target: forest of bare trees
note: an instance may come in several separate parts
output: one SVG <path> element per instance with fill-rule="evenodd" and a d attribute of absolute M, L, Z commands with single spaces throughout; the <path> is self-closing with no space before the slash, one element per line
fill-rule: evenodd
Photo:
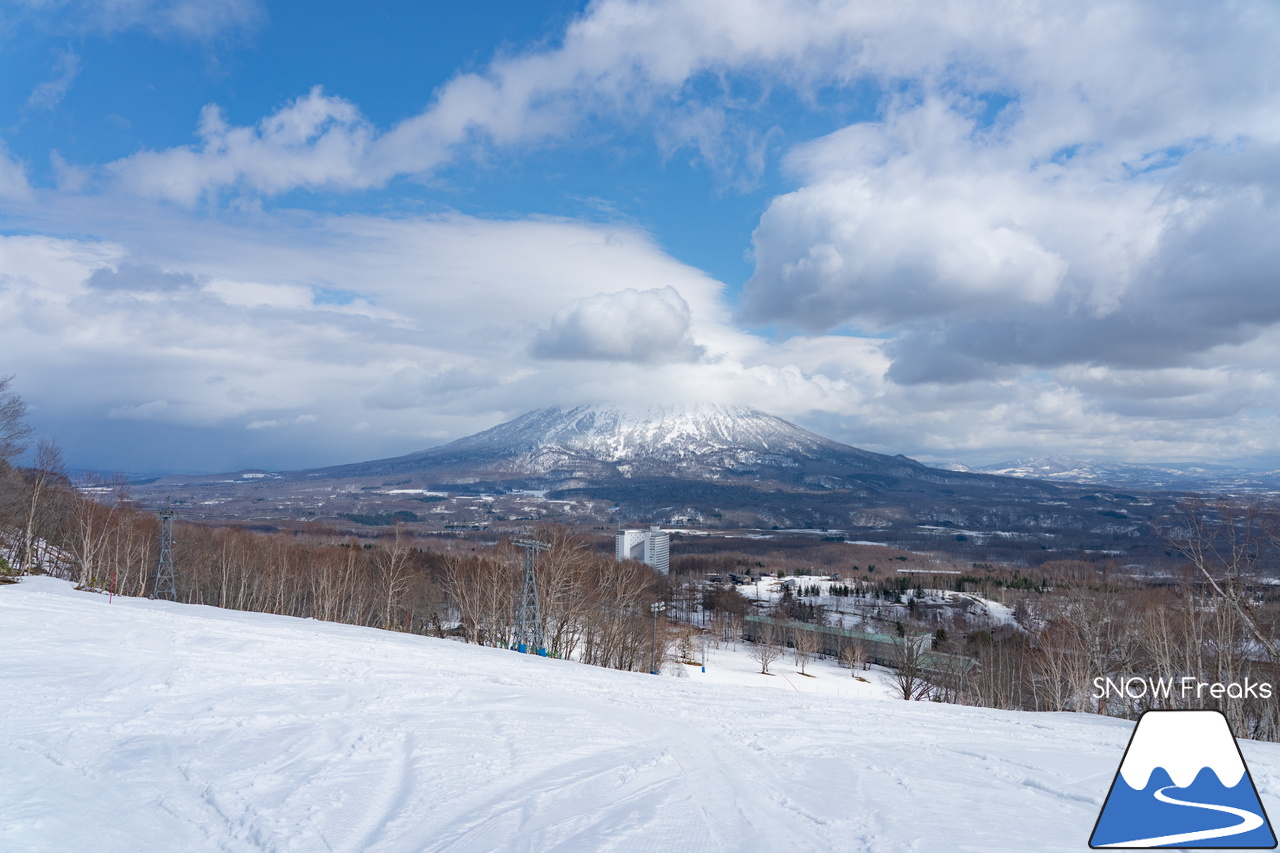
<path fill-rule="evenodd" d="M 975 661 L 962 678 L 924 666 L 926 687 L 909 676 L 918 666 L 900 666 L 899 681 L 908 681 L 918 696 L 996 708 L 1097 713 L 1134 719 L 1149 708 L 1221 708 L 1239 736 L 1280 741 L 1280 660 L 1274 644 L 1280 633 L 1280 588 L 1274 580 L 1280 560 L 1280 509 L 1268 501 L 1188 501 L 1182 502 L 1165 531 L 1171 557 L 1180 558 L 1172 575 L 1151 576 L 1080 564 L 1064 565 L 1037 582 L 1005 583 L 999 593 L 1013 608 L 1014 625 L 953 624 L 936 635 L 933 648 Z M 937 629 L 937 622 L 907 619 L 908 630 Z M 1173 690 L 1152 689 L 1161 678 L 1176 683 Z M 1272 691 L 1248 692 L 1243 686 L 1266 683 Z"/>
<path fill-rule="evenodd" d="M 1217 708 L 1225 712 L 1239 736 L 1280 741 L 1280 705 L 1276 695 L 1212 695 L 1208 689 L 1187 689 L 1181 685 L 1237 685 L 1265 683 L 1280 686 L 1280 668 L 1233 607 L 1188 577 L 1172 586 L 1056 590 L 1028 608 L 1024 630 L 999 639 L 987 631 L 972 631 L 959 647 L 978 662 L 960 694 L 960 701 L 990 707 L 1033 710 L 1089 712 L 1136 719 L 1144 710 L 1160 708 Z M 1151 688 L 1150 679 L 1171 679 L 1178 685 L 1165 696 Z M 1275 603 L 1262 607 L 1254 605 L 1272 621 Z"/>

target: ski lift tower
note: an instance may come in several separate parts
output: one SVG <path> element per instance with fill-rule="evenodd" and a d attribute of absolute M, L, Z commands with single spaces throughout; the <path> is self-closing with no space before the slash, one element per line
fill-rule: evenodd
<path fill-rule="evenodd" d="M 172 522 L 176 512 L 167 508 L 158 514 L 161 521 L 159 557 L 150 598 L 177 601 L 174 571 Z"/>
<path fill-rule="evenodd" d="M 535 653 L 541 656 L 546 656 L 545 641 L 543 636 L 541 615 L 535 575 L 536 555 L 537 551 L 549 551 L 550 544 L 533 539 L 514 539 L 512 543 L 524 548 L 524 574 L 523 589 L 517 613 L 515 636 L 516 650 L 522 653 Z"/>

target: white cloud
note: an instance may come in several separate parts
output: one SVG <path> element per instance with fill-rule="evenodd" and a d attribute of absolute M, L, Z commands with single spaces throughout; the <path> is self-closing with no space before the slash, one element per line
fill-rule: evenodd
<path fill-rule="evenodd" d="M 259 0 L 107 0 L 15 0 L 10 5 L 30 16 L 37 16 L 63 30 L 76 32 L 95 31 L 109 34 L 132 29 L 141 29 L 158 36 L 208 40 L 231 33 L 247 33 L 257 28 L 265 18 L 265 12 Z"/>
<path fill-rule="evenodd" d="M 744 294 L 744 317 L 811 332 L 847 327 L 890 332 L 891 381 L 954 382 L 1015 376 L 1029 369 L 1098 364 L 1124 368 L 1175 367 L 1224 344 L 1240 343 L 1280 320 L 1269 282 L 1280 257 L 1267 235 L 1280 226 L 1280 90 L 1255 72 L 1259 61 L 1273 71 L 1277 60 L 1259 35 L 1280 29 L 1275 7 L 1247 3 L 1227 17 L 1187 10 L 1186 18 L 1169 18 L 1158 5 L 1136 3 L 1113 7 L 1083 6 L 1060 12 L 1025 3 L 994 26 L 986 44 L 971 42 L 964 26 L 953 26 L 942 52 L 956 63 L 939 76 L 920 74 L 913 90 L 889 101 L 881 120 L 846 128 L 791 151 L 789 165 L 801 187 L 773 200 L 754 235 L 757 269 Z"/>
<path fill-rule="evenodd" d="M 199 128 L 200 146 L 141 152 L 111 164 L 109 169 L 123 185 L 139 195 L 193 204 L 209 193 L 236 187 L 268 195 L 296 188 L 365 187 L 374 182 L 360 171 L 374 132 L 352 103 L 326 94 L 318 86 L 253 127 L 231 127 L 218 106 L 209 104 L 202 110 Z"/>
<path fill-rule="evenodd" d="M 868 83 L 893 91 L 946 97 L 967 115 L 981 117 L 992 97 L 1013 98 L 1021 153 L 1047 160 L 1066 146 L 1111 145 L 1117 162 L 1138 165 L 1169 146 L 1276 130 L 1274 80 L 1280 67 L 1267 34 L 1277 27 L 1275 7 L 1255 1 L 1224 10 L 1187 4 L 1174 16 L 1161 2 L 1053 4 L 1006 2 L 904 2 L 885 6 L 793 0 L 746 0 L 729 4 L 702 0 L 603 0 L 570 24 L 557 47 L 499 57 L 480 73 L 463 73 L 440 88 L 428 109 L 379 135 L 355 120 L 337 119 L 333 133 L 279 145 L 264 128 L 229 128 L 206 119 L 201 130 L 208 144 L 196 157 L 186 149 L 147 153 L 116 164 L 140 191 L 190 203 L 194 193 L 238 185 L 267 195 L 298 187 L 365 187 L 384 183 L 396 175 L 429 173 L 471 142 L 507 145 L 561 138 L 594 115 L 633 124 L 647 117 L 666 152 L 689 146 L 710 166 L 733 173 L 758 174 L 772 129 L 751 124 L 763 103 L 743 102 L 719 85 L 732 76 L 759 81 L 764 88 L 789 87 L 806 99 L 823 87 Z M 264 180 L 282 157 L 298 158 L 308 164 Z M 293 104 L 263 123 L 299 112 Z M 334 102 L 312 94 L 307 103 Z"/>
<path fill-rule="evenodd" d="M 24 199 L 30 197 L 31 189 L 24 167 L 10 156 L 4 144 L 0 141 L 0 199 Z"/>
<path fill-rule="evenodd" d="M 881 92 L 881 116 L 794 148 L 786 160 L 799 188 L 772 200 L 754 236 L 757 271 L 744 293 L 744 318 L 816 334 L 843 326 L 892 335 L 890 379 L 900 382 L 960 382 L 1075 364 L 1170 366 L 1213 347 L 1246 340 L 1270 324 L 1267 271 L 1275 266 L 1276 189 L 1280 184 L 1280 62 L 1266 35 L 1280 29 L 1280 12 L 1267 3 L 1247 3 L 1224 10 L 1188 5 L 1172 16 L 1165 4 L 903 3 L 887 7 L 778 0 L 733 4 L 604 0 L 570 24 L 558 46 L 505 56 L 443 85 L 429 109 L 382 133 L 352 104 L 317 88 L 251 127 L 230 127 L 215 105 L 204 109 L 198 147 L 139 153 L 109 166 L 123 186 L 142 195 L 189 204 L 222 193 L 276 194 L 293 189 L 351 189 L 381 185 L 396 175 L 427 173 L 478 144 L 503 146 L 557 139 L 591 118 L 655 125 L 657 144 L 668 154 L 687 144 L 716 170 L 757 175 L 776 129 L 733 94 L 732 80 L 755 80 L 811 98 L 823 86 L 868 85 Z M 586 304 L 538 339 L 539 354 L 647 360 L 626 341 L 605 341 L 587 312 L 608 313 Z M 714 353 L 718 345 L 696 330 L 695 338 Z"/>
<path fill-rule="evenodd" d="M 705 354 L 705 348 L 694 343 L 691 334 L 691 316 L 689 306 L 675 289 L 669 286 L 642 291 L 629 288 L 615 293 L 603 293 L 581 300 L 557 312 L 548 328 L 538 333 L 532 351 L 536 358 L 631 362 L 646 364 L 696 361 Z"/>
<path fill-rule="evenodd" d="M 80 62 L 78 54 L 69 50 L 56 51 L 57 58 L 54 65 L 53 76 L 35 87 L 27 101 L 29 107 L 47 110 L 55 109 L 62 101 L 80 70 Z"/>
<path fill-rule="evenodd" d="M 230 446 L 249 455 L 264 436 L 297 421 L 299 411 L 315 416 L 306 443 L 277 449 L 301 465 L 413 450 L 551 401 L 576 402 L 594 397 L 625 368 L 623 382 L 653 374 L 651 363 L 532 362 L 527 353 L 558 305 L 589 304 L 604 281 L 619 294 L 635 293 L 643 311 L 655 297 L 677 318 L 684 337 L 704 334 L 722 349 L 748 336 L 719 326 L 727 314 L 716 282 L 662 254 L 644 234 L 623 229 L 554 221 L 496 222 L 457 216 L 434 219 L 332 218 L 293 224 L 286 218 L 234 227 L 169 216 L 143 221 L 98 222 L 94 229 L 119 228 L 129 245 L 17 237 L 0 239 L 0 362 L 14 366 L 33 405 L 66 425 L 114 421 L 225 434 L 184 450 L 196 454 Z M 673 392 L 697 398 L 699 379 L 672 383 Z M 360 423 L 369 424 L 358 450 L 349 438 Z M 151 432 L 123 441 L 148 443 L 160 453 Z M 337 290 L 351 296 L 340 303 L 323 297 Z"/>
<path fill-rule="evenodd" d="M 1266 334 L 1220 357 L 1237 365 L 1226 373 L 1212 362 L 1175 371 L 1067 368 L 1033 377 L 955 384 L 900 385 L 886 380 L 890 342 L 842 335 L 810 335 L 774 342 L 733 329 L 719 284 L 667 257 L 638 232 L 566 222 L 336 217 L 296 224 L 283 217 L 236 226 L 173 216 L 117 224 L 125 244 L 10 236 L 0 242 L 0 372 L 14 372 L 43 429 L 67 442 L 74 455 L 97 467 L 233 469 L 248 466 L 300 467 L 409 453 L 543 405 L 614 399 L 702 400 L 751 404 L 872 450 L 989 460 L 1039 450 L 1136 458 L 1219 458 L 1265 452 L 1274 433 L 1277 336 Z M 710 355 L 693 363 L 529 359 L 526 354 L 557 316 L 553 306 L 591 306 L 603 281 L 611 281 L 612 295 L 670 289 L 689 307 L 689 333 Z M 75 437 L 90 448 L 113 423 L 111 449 L 80 457 Z M 334 290 L 356 295 L 342 305 L 318 297 Z"/>

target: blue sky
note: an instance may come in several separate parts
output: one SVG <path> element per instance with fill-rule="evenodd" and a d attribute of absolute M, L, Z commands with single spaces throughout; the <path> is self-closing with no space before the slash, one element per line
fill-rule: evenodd
<path fill-rule="evenodd" d="M 462 436 L 540 405 L 606 400 L 710 400 L 754 405 L 860 447 L 977 464 L 1033 454 L 1276 464 L 1280 230 L 1280 12 L 1274 4 L 942 2 L 885 4 L 804 0 L 600 0 L 594 3 L 354 4 L 192 0 L 5 0 L 0 18 L 0 374 L 13 374 L 38 430 L 63 442 L 73 465 L 139 471 L 302 467 L 399 454 Z"/>

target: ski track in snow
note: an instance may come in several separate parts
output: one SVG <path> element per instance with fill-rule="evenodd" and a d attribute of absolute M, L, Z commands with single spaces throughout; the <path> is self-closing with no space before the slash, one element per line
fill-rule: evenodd
<path fill-rule="evenodd" d="M 1086 715 L 1022 713 L 743 687 L 612 671 L 439 640 L 321 622 L 77 593 L 61 582 L 40 578 L 1 588 L 0 739 L 0 851 L 351 851 L 845 851 L 867 853 L 902 851 L 1080 851 L 1087 841 L 1133 724 Z M 1242 744 L 1265 802 L 1280 781 L 1280 744 Z"/>

